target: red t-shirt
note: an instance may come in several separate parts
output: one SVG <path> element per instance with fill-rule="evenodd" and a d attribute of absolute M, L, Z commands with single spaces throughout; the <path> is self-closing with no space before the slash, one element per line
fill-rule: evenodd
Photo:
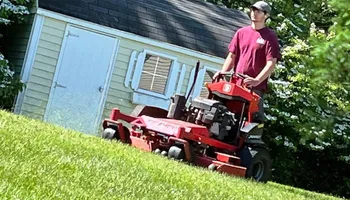
<path fill-rule="evenodd" d="M 247 26 L 240 29 L 235 33 L 232 40 L 229 45 L 229 51 L 236 55 L 235 68 L 236 72 L 245 74 L 254 78 L 260 73 L 265 66 L 267 61 L 273 58 L 280 59 L 280 52 L 277 35 L 272 30 L 267 27 L 265 27 L 259 30 L 254 30 L 251 26 Z M 266 90 L 267 88 L 267 78 L 259 85 L 253 89 Z"/>

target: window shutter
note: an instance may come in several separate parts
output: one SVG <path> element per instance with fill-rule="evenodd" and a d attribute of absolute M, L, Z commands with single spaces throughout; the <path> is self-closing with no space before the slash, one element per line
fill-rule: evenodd
<path fill-rule="evenodd" d="M 137 61 L 133 76 L 132 81 L 132 89 L 137 89 L 139 84 L 142 72 L 142 69 L 144 64 L 145 56 L 145 52 L 141 52 L 143 53 L 140 53 L 137 59 Z"/>
<path fill-rule="evenodd" d="M 178 83 L 176 92 L 177 94 L 181 94 L 182 87 L 186 72 L 187 67 L 185 66 L 187 65 L 183 64 L 181 69 L 180 76 Z"/>
<path fill-rule="evenodd" d="M 204 67 L 202 70 L 201 68 L 198 74 L 197 79 L 197 80 L 195 85 L 193 94 L 193 98 L 195 98 L 199 96 L 200 96 L 201 90 L 203 86 L 204 82 L 203 83 L 204 79 L 204 75 L 206 71 L 206 70 Z"/>
<path fill-rule="evenodd" d="M 167 100 L 169 98 L 174 94 L 177 81 L 179 72 L 179 63 L 177 62 L 175 62 L 172 67 L 173 68 L 169 71 L 170 73 L 169 80 L 168 84 L 169 84 L 167 88 L 166 94 L 165 95 Z"/>
<path fill-rule="evenodd" d="M 133 51 L 130 57 L 129 62 L 128 69 L 126 74 L 125 81 L 124 83 L 125 87 L 129 87 L 129 85 L 131 81 L 132 74 L 135 70 L 135 64 L 137 57 L 137 52 L 135 51 Z"/>
<path fill-rule="evenodd" d="M 203 69 L 200 69 L 197 76 L 197 80 L 193 89 L 192 95 L 189 97 L 192 99 L 198 97 L 200 95 L 202 86 L 203 86 L 203 82 L 204 78 L 205 68 L 201 68 Z M 186 97 L 189 93 L 194 80 L 195 67 L 194 67 L 191 72 L 190 79 L 188 83 L 186 95 Z"/>

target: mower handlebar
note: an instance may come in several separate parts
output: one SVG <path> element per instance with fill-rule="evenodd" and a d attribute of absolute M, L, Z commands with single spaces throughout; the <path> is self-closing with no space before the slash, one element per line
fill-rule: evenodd
<path fill-rule="evenodd" d="M 224 77 L 222 76 L 230 75 L 230 77 L 235 76 L 244 80 L 246 78 L 248 78 L 248 76 L 241 73 L 224 72 L 223 72 L 219 72 L 219 73 L 215 80 L 212 81 L 219 81 L 221 77 L 222 78 Z"/>
<path fill-rule="evenodd" d="M 220 79 L 224 77 L 222 76 L 229 75 L 230 75 L 231 79 L 234 76 L 242 79 L 243 80 L 249 77 L 249 76 L 246 75 L 241 73 L 223 72 L 219 72 L 218 76 L 214 79 L 213 78 L 213 82 L 219 82 Z M 244 87 L 248 89 L 252 92 L 252 87 L 248 87 L 241 85 Z"/>
<path fill-rule="evenodd" d="M 241 73 L 235 73 L 234 75 L 239 78 L 243 79 L 244 81 L 244 79 L 250 77 Z"/>

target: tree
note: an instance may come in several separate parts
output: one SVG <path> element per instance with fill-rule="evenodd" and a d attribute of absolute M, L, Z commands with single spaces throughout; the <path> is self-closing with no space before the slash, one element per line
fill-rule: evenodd
<path fill-rule="evenodd" d="M 22 90 L 23 86 L 18 77 L 14 76 L 14 71 L 12 65 L 6 60 L 4 56 L 1 52 L 1 47 L 0 50 L 0 108 L 6 109 L 10 109 L 12 105 L 14 99 L 18 92 Z M 24 20 L 24 16 L 29 14 L 28 7 L 35 1 L 27 0 L 15 0 L 11 1 L 7 0 L 0 1 L 0 28 L 10 25 L 13 23 L 19 23 Z M 0 31 L 0 37 L 3 37 L 1 33 Z"/>
<path fill-rule="evenodd" d="M 350 34 L 338 25 L 334 26 L 332 20 L 334 16 L 343 15 L 348 20 L 349 8 L 345 9 L 347 0 L 342 0 L 341 7 L 337 8 L 326 0 L 272 0 L 269 1 L 273 8 L 271 17 L 267 22 L 268 26 L 275 30 L 280 40 L 283 59 L 277 66 L 275 71 L 270 80 L 270 91 L 266 96 L 265 102 L 266 114 L 268 121 L 265 126 L 267 134 L 264 135 L 264 140 L 268 143 L 274 162 L 273 180 L 278 182 L 316 191 L 336 194 L 350 197 L 349 189 L 350 179 L 345 169 L 349 167 L 350 156 L 349 140 L 350 136 L 349 115 L 345 115 L 346 111 L 349 106 L 349 98 L 345 82 L 335 81 L 337 74 L 342 73 L 347 76 L 345 68 L 337 64 L 343 60 L 343 66 L 349 63 L 348 57 L 341 59 L 339 55 L 331 52 L 331 47 L 341 52 L 350 52 L 345 47 L 349 45 L 349 40 L 332 40 L 334 34 L 335 30 L 344 31 L 341 37 L 349 37 Z M 255 1 L 249 0 L 240 1 L 218 0 L 210 0 L 210 2 L 217 3 L 227 7 L 247 11 Z M 335 65 L 332 69 L 343 69 L 343 71 L 335 71 L 332 78 L 325 82 L 325 78 L 321 79 L 315 85 L 313 69 L 319 69 L 317 76 L 321 73 L 328 75 L 327 70 L 329 66 L 327 59 L 333 59 Z M 336 19 L 336 23 L 349 26 L 349 21 Z M 345 180 L 341 186 L 337 180 Z M 341 42 L 345 43 L 339 47 L 336 42 Z M 334 172 L 332 174 L 326 173 L 330 171 Z M 316 47 L 318 43 L 322 47 Z M 332 47 L 330 42 L 334 42 Z"/>
<path fill-rule="evenodd" d="M 325 37 L 318 38 L 316 37 L 313 38 L 313 43 L 315 47 L 312 52 L 313 58 L 311 63 L 315 70 L 313 74 L 317 84 L 330 80 L 337 83 L 343 85 L 349 92 L 350 88 L 350 76 L 349 78 L 350 70 L 350 12 L 349 1 L 345 0 L 333 0 L 329 3 L 338 14 L 333 20 L 334 24 L 330 27 L 329 31 L 330 33 Z"/>

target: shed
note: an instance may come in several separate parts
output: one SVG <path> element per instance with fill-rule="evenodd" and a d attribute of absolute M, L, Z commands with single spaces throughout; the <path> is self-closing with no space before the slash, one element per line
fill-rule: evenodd
<path fill-rule="evenodd" d="M 26 89 L 18 95 L 14 112 L 89 134 L 96 134 L 100 127 L 101 120 L 109 115 L 111 109 L 117 107 L 126 113 L 131 113 L 136 105 L 143 104 L 168 109 L 170 98 L 174 93 L 187 94 L 194 75 L 194 67 L 197 61 L 201 61 L 201 68 L 194 91 L 193 97 L 205 94 L 203 83 L 209 77 L 204 73 L 208 70 L 215 71 L 221 68 L 228 51 L 227 47 L 236 30 L 250 23 L 248 15 L 242 12 L 222 7 L 198 0 L 59 0 L 39 0 L 33 19 L 29 25 L 31 29 L 26 50 L 24 54 L 21 76 L 22 80 L 26 85 Z"/>

